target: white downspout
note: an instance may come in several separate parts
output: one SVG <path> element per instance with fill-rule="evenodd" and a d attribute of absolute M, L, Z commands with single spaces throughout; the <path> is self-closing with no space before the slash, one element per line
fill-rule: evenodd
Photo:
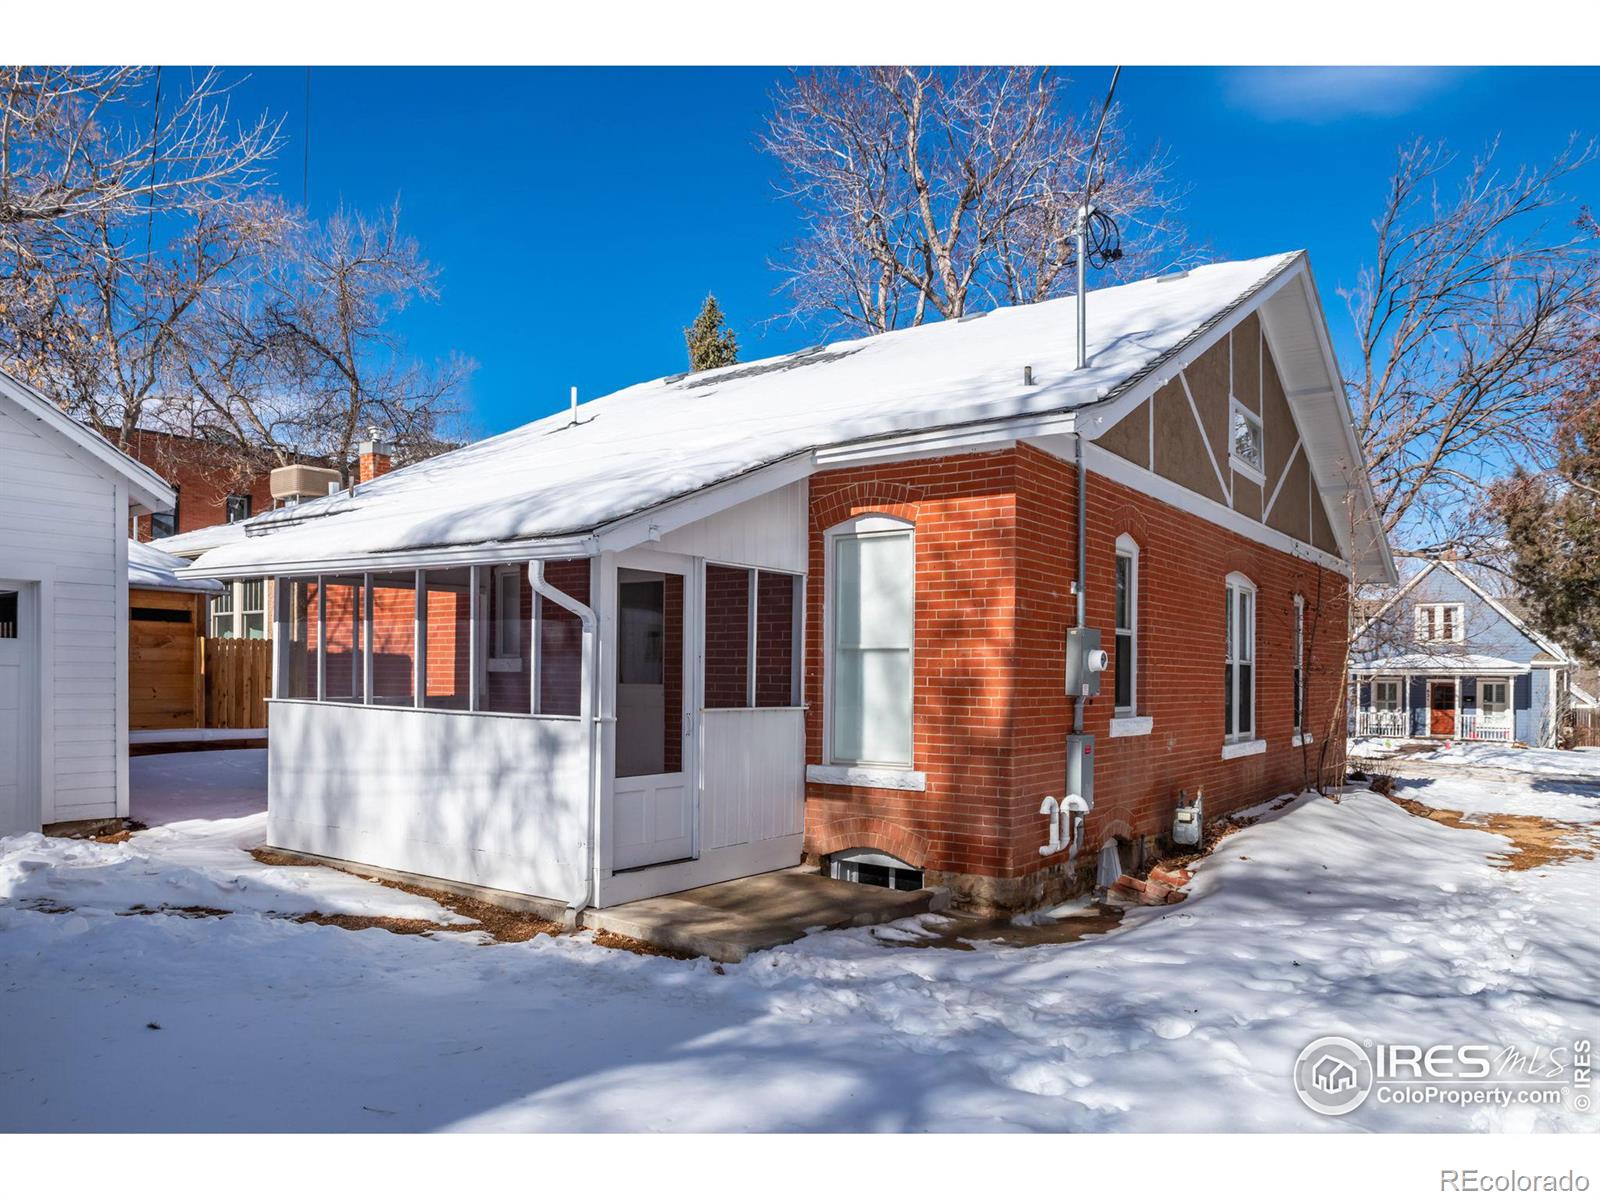
<path fill-rule="evenodd" d="M 543 560 L 532 560 L 528 569 L 530 584 L 535 593 L 579 617 L 582 624 L 582 660 L 580 682 L 580 721 L 586 726 L 589 751 L 589 768 L 587 772 L 587 834 L 583 888 L 567 908 L 566 921 L 569 928 L 576 928 L 593 900 L 598 866 L 597 812 L 601 763 L 597 693 L 599 674 L 596 663 L 599 647 L 596 615 L 592 609 L 551 585 L 545 580 Z"/>

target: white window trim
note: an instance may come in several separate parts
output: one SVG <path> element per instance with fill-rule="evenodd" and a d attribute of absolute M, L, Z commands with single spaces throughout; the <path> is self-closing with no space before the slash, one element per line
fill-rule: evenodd
<path fill-rule="evenodd" d="M 1390 676 L 1388 677 L 1375 677 L 1370 681 L 1368 711 L 1375 712 L 1403 712 L 1408 708 L 1403 677 Z M 1394 708 L 1380 707 L 1378 701 L 1378 688 L 1380 684 L 1394 686 L 1396 699 Z"/>
<path fill-rule="evenodd" d="M 1225 735 L 1225 741 L 1230 744 L 1251 744 L 1255 742 L 1259 715 L 1257 704 L 1259 665 L 1257 659 L 1259 612 L 1258 590 L 1252 581 L 1241 573 L 1233 572 L 1226 577 L 1225 584 L 1226 590 L 1236 596 L 1247 592 L 1251 598 L 1250 608 L 1249 641 L 1250 657 L 1246 660 L 1237 657 L 1239 648 L 1235 647 L 1233 658 L 1228 657 L 1228 645 L 1233 639 L 1233 630 L 1225 630 L 1225 666 L 1233 666 L 1235 683 L 1233 700 L 1234 733 Z M 1238 719 L 1240 694 L 1238 666 L 1247 662 L 1251 668 L 1250 700 L 1251 724 L 1248 729 L 1241 728 Z M 1237 628 L 1239 605 L 1236 597 L 1232 605 L 1225 603 L 1225 610 Z"/>
<path fill-rule="evenodd" d="M 1221 749 L 1221 760 L 1228 760 L 1264 754 L 1268 745 L 1264 739 L 1252 739 L 1247 741 L 1225 741 Z"/>
<path fill-rule="evenodd" d="M 1229 463 L 1231 467 L 1250 480 L 1261 486 L 1265 486 L 1265 449 L 1264 422 L 1261 417 L 1235 397 L 1230 396 L 1228 435 Z M 1238 456 L 1234 448 L 1235 444 L 1232 432 L 1234 414 L 1242 414 L 1255 428 L 1263 462 L 1258 466 Z"/>
<path fill-rule="evenodd" d="M 1153 728 L 1153 716 L 1133 716 L 1112 718 L 1108 736 L 1112 738 L 1142 736 L 1150 734 Z"/>
<path fill-rule="evenodd" d="M 908 647 L 909 664 L 911 676 L 909 724 L 912 737 L 914 759 L 916 654 L 915 631 L 917 541 L 915 524 L 883 513 L 863 513 L 831 527 L 824 534 L 824 626 L 823 767 L 843 767 L 873 775 L 915 777 L 924 781 L 916 786 L 904 785 L 901 790 L 924 790 L 926 778 L 914 770 L 914 761 L 902 763 L 836 762 L 833 749 L 833 682 L 835 678 L 835 603 L 834 599 L 836 543 L 842 538 L 874 533 L 903 532 L 910 536 L 913 578 L 912 591 L 913 612 Z M 895 787 L 894 783 L 857 783 L 856 786 Z M 854 782 L 841 779 L 812 779 L 813 782 Z"/>
<path fill-rule="evenodd" d="M 926 792 L 926 776 L 924 772 L 880 767 L 824 764 L 811 764 L 806 767 L 806 782 L 916 792 Z"/>
<path fill-rule="evenodd" d="M 1307 732 L 1302 732 L 1295 735 L 1291 740 L 1292 747 L 1301 747 L 1311 744 L 1314 740 L 1313 734 Z"/>
<path fill-rule="evenodd" d="M 1114 706 L 1115 717 L 1134 717 L 1138 712 L 1138 667 L 1139 663 L 1138 608 L 1140 548 L 1129 534 L 1121 534 L 1115 541 L 1115 557 L 1130 559 L 1128 598 L 1128 627 L 1117 627 L 1113 610 L 1113 651 L 1116 647 L 1115 639 L 1125 628 L 1129 636 L 1131 666 L 1129 671 L 1130 689 L 1128 706 Z M 1115 700 L 1115 667 L 1114 663 L 1112 686 Z M 1115 599 L 1113 582 L 1113 604 Z"/>
<path fill-rule="evenodd" d="M 1480 719 L 1503 719 L 1507 725 L 1514 721 L 1514 692 L 1512 678 L 1508 676 L 1479 676 L 1477 682 L 1476 709 Z M 1491 685 L 1497 685 L 1505 689 L 1505 707 L 1492 713 L 1485 706 L 1485 687 Z"/>

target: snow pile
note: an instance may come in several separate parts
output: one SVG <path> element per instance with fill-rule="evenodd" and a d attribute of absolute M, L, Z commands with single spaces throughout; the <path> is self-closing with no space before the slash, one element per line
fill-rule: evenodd
<path fill-rule="evenodd" d="M 65 909 L 84 917 L 106 918 L 134 909 L 220 909 L 235 913 L 294 914 L 318 911 L 331 914 L 411 918 L 446 923 L 467 923 L 465 919 L 429 900 L 325 868 L 265 866 L 246 851 L 265 842 L 266 817 L 262 814 L 229 820 L 197 821 L 150 830 L 117 844 L 47 837 L 33 832 L 0 840 L 0 937 L 33 908 Z M 137 932 L 124 920 L 118 929 L 137 942 Z"/>
<path fill-rule="evenodd" d="M 128 539 L 128 582 L 130 587 L 163 590 L 173 590 L 206 593 L 221 593 L 223 586 L 218 580 L 202 578 L 180 578 L 175 573 L 177 569 L 189 566 L 189 561 L 148 544 Z"/>
<path fill-rule="evenodd" d="M 1088 293 L 1089 366 L 1075 370 L 1075 299 L 1067 298 L 821 346 L 785 356 L 639 384 L 581 405 L 575 425 L 565 410 L 504 434 L 395 472 L 353 490 L 259 516 L 242 527 L 250 535 L 206 550 L 196 568 L 224 572 L 378 552 L 578 534 L 724 480 L 816 448 L 872 437 L 1072 409 L 1099 399 L 1167 356 L 1221 313 L 1298 260 L 1296 254 L 1199 267 L 1182 276 L 1141 281 Z"/>
<path fill-rule="evenodd" d="M 600 949 L 583 935 L 485 947 L 457 934 L 421 938 L 302 925 L 252 914 L 293 905 L 399 912 L 414 899 L 324 870 L 264 869 L 241 854 L 256 819 L 175 825 L 114 848 L 25 837 L 0 842 L 0 1028 L 6 1029 L 0 1129 L 461 1130 L 1596 1130 L 1596 1118 L 1559 1107 L 1364 1106 L 1345 1118 L 1320 1118 L 1298 1103 L 1289 1079 L 1295 1055 L 1317 1036 L 1549 1047 L 1594 1034 L 1592 992 L 1600 961 L 1593 923 L 1597 863 L 1579 858 L 1519 873 L 1489 865 L 1507 839 L 1425 820 L 1370 792 L 1301 799 L 1226 840 L 1198 869 L 1185 904 L 1135 910 L 1110 934 L 1067 945 L 920 948 L 906 936 L 941 918 L 818 935 L 725 969 Z M 126 902 L 212 904 L 242 913 L 222 920 L 110 916 Z M 1477 782 L 1477 808 L 1489 810 L 1508 789 L 1557 796 L 1554 783 Z M 1414 791 L 1423 804 L 1460 803 L 1462 780 Z M 75 912 L 51 914 L 20 906 L 23 897 L 73 904 Z"/>

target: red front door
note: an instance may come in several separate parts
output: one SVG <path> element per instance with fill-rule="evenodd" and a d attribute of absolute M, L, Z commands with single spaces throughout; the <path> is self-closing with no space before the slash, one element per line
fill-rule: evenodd
<path fill-rule="evenodd" d="M 1430 734 L 1450 737 L 1455 731 L 1455 688 L 1452 682 L 1431 682 L 1430 687 Z"/>

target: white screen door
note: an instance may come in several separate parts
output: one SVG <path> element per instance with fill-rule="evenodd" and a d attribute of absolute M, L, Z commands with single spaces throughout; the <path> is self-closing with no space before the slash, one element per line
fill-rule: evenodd
<path fill-rule="evenodd" d="M 619 567 L 617 577 L 617 616 L 613 657 L 616 676 L 615 771 L 612 805 L 612 870 L 625 870 L 694 857 L 694 802 L 689 674 L 692 657 L 685 643 L 693 628 L 688 566 L 680 570 Z"/>

